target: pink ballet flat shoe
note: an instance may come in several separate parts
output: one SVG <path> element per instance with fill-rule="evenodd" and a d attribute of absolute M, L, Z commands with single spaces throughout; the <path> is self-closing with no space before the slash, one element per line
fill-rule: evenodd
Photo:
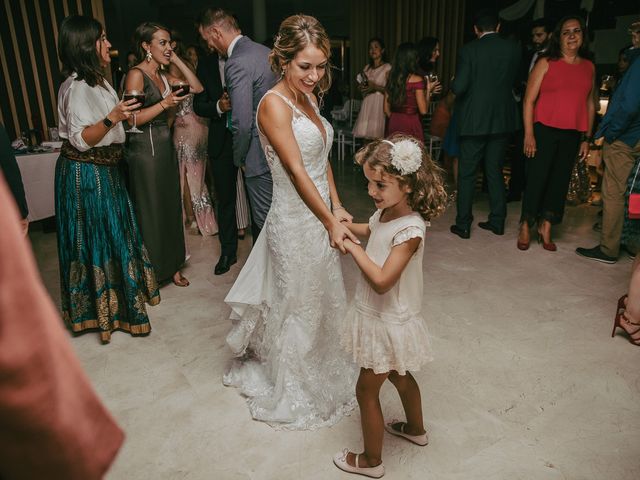
<path fill-rule="evenodd" d="M 381 478 L 385 473 L 385 469 L 382 463 L 374 467 L 358 467 L 360 454 L 355 454 L 355 466 L 352 466 L 347 463 L 348 449 L 344 449 L 343 451 L 335 454 L 333 458 L 333 461 L 337 468 L 348 473 L 352 473 L 374 478 Z"/>
<path fill-rule="evenodd" d="M 406 423 L 394 419 L 389 423 L 385 424 L 384 428 L 388 432 L 393 435 L 401 437 L 417 445 L 422 446 L 426 446 L 428 443 L 428 436 L 426 432 L 421 435 L 411 435 L 403 432 L 406 425 Z M 395 430 L 392 426 L 400 424 L 400 430 Z"/>

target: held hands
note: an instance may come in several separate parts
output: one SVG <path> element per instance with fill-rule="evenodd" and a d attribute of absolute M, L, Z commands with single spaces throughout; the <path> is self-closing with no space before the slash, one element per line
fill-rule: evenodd
<path fill-rule="evenodd" d="M 343 224 L 336 221 L 331 226 L 328 230 L 330 242 L 331 247 L 339 249 L 343 254 L 347 253 L 345 246 L 345 240 L 349 240 L 354 243 L 359 244 L 361 243 L 354 234 Z"/>
<path fill-rule="evenodd" d="M 127 120 L 132 117 L 132 115 L 142 107 L 142 103 L 139 102 L 135 99 L 131 99 L 126 101 L 123 100 L 119 102 L 109 114 L 108 118 L 115 123 Z"/>
<path fill-rule="evenodd" d="M 352 223 L 353 217 L 343 206 L 340 206 L 332 208 L 332 213 L 337 220 L 341 223 Z"/>
<path fill-rule="evenodd" d="M 535 138 L 533 134 L 525 134 L 524 141 L 524 148 L 523 148 L 525 156 L 529 158 L 534 158 L 536 151 L 536 142 Z"/>

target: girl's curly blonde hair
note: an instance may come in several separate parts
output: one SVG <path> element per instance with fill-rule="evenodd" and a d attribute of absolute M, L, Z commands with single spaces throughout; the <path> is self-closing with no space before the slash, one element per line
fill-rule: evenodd
<path fill-rule="evenodd" d="M 409 140 L 415 142 L 420 148 L 422 160 L 421 164 L 416 172 L 405 175 L 401 174 L 391 163 L 391 154 L 393 146 L 386 141 L 381 140 L 375 140 L 362 148 L 356 153 L 355 160 L 357 164 L 362 165 L 366 164 L 371 168 L 385 175 L 390 175 L 396 178 L 401 186 L 408 186 L 410 190 L 407 197 L 407 202 L 411 209 L 419 214 L 426 220 L 430 220 L 439 216 L 444 212 L 447 202 L 447 194 L 444 187 L 443 176 L 444 171 L 435 163 L 425 149 L 423 143 L 411 136 L 402 134 L 395 134 L 387 139 L 394 144 L 402 140 Z"/>

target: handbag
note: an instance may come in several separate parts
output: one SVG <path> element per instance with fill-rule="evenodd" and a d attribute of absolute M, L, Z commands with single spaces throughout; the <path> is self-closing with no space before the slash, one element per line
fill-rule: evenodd
<path fill-rule="evenodd" d="M 640 219 L 640 193 L 633 193 L 633 192 L 640 167 L 640 161 L 638 161 L 638 167 L 637 165 L 633 181 L 629 189 L 630 192 L 628 202 L 628 219 Z"/>

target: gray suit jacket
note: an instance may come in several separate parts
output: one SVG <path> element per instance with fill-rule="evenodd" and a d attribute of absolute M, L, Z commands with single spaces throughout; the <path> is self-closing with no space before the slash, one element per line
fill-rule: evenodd
<path fill-rule="evenodd" d="M 256 120 L 256 111 L 259 102 L 264 95 L 277 81 L 276 75 L 272 72 L 268 58 L 270 50 L 266 47 L 253 41 L 244 35 L 237 41 L 230 56 L 225 65 L 225 78 L 232 106 L 231 115 L 231 129 L 233 133 L 233 158 L 236 166 L 245 166 L 245 176 L 252 177 L 260 175 L 269 171 L 265 156 L 260 144 Z"/>

